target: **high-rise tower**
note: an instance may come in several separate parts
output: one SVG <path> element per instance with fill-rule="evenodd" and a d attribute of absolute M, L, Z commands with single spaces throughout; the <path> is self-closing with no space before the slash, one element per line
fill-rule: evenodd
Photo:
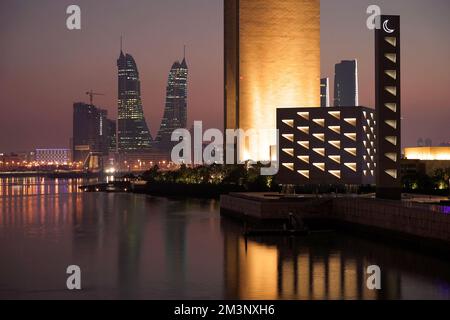
<path fill-rule="evenodd" d="M 158 147 L 161 151 L 170 151 L 174 144 L 171 140 L 171 135 L 176 129 L 185 128 L 187 127 L 187 92 L 188 68 L 185 55 L 181 63 L 178 61 L 174 62 L 169 73 L 167 86 L 166 99 L 164 113 L 160 129 L 157 136 L 156 140 Z"/>
<path fill-rule="evenodd" d="M 382 16 L 381 18 L 382 28 L 375 30 L 375 42 L 376 104 L 377 132 L 377 172 L 376 176 L 377 184 L 377 198 L 401 200 L 401 178 L 400 174 L 401 144 L 401 69 L 400 38 L 400 16 Z"/>
<path fill-rule="evenodd" d="M 118 151 L 122 153 L 136 152 L 148 150 L 151 144 L 152 138 L 146 123 L 143 111 L 141 96 L 139 73 L 135 60 L 130 54 L 124 54 L 122 50 L 117 61 L 118 71 Z"/>
<path fill-rule="evenodd" d="M 330 102 L 329 83 L 329 78 L 322 78 L 320 84 L 320 93 L 321 103 L 321 107 L 330 107 Z"/>
<path fill-rule="evenodd" d="M 358 77 L 358 67 L 357 60 L 350 60 L 348 61 L 342 61 L 335 65 L 334 105 L 335 107 L 344 106 L 359 106 Z"/>
<path fill-rule="evenodd" d="M 224 14 L 225 28 L 224 33 L 225 81 L 225 129 L 251 129 L 276 130 L 276 109 L 282 107 L 320 107 L 320 0 L 224 0 Z M 267 137 L 257 151 L 246 145 L 241 147 L 239 160 L 270 160 L 271 150 L 276 144 L 276 134 Z"/>

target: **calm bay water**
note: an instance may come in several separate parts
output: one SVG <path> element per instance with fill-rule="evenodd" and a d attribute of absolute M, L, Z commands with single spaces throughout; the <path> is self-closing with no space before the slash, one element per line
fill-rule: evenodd
<path fill-rule="evenodd" d="M 143 195 L 123 194 L 79 193 L 77 187 L 86 182 L 79 180 L 54 180 L 39 178 L 0 178 L 0 298 L 42 299 L 47 298 L 80 299 L 88 298 L 107 299 L 450 299 L 450 264 L 439 259 L 415 253 L 401 247 L 336 233 L 323 233 L 294 239 L 282 238 L 263 238 L 244 240 L 240 225 L 220 217 L 218 200 L 188 200 L 156 198 Z M 80 265 L 82 272 L 82 291 L 72 292 L 66 289 L 66 268 L 70 265 Z M 366 267 L 374 264 L 380 266 L 382 271 L 382 291 L 369 291 L 366 287 Z"/>

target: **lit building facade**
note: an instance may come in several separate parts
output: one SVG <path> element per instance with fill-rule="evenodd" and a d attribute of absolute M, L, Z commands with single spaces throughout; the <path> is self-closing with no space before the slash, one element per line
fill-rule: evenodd
<path fill-rule="evenodd" d="M 67 164 L 69 163 L 71 158 L 70 153 L 70 149 L 36 149 L 35 155 L 36 159 L 37 162 L 42 163 L 40 162 L 59 164 Z"/>
<path fill-rule="evenodd" d="M 156 143 L 159 150 L 170 152 L 174 144 L 171 140 L 171 136 L 174 131 L 181 128 L 185 129 L 187 126 L 187 102 L 188 68 L 185 57 L 181 62 L 177 61 L 173 64 L 169 73 L 167 88 L 165 107 L 164 113 L 160 129 L 156 138 Z"/>
<path fill-rule="evenodd" d="M 224 32 L 225 82 L 225 129 L 253 129 L 276 130 L 276 109 L 286 107 L 320 107 L 320 0 L 224 0 L 224 14 L 225 28 Z M 276 144 L 276 134 L 269 134 L 264 140 L 264 145 L 260 146 L 257 151 L 251 151 L 248 145 L 241 146 L 240 160 L 270 160 L 271 150 Z"/>
<path fill-rule="evenodd" d="M 321 107 L 330 107 L 330 102 L 329 83 L 329 78 L 322 78 L 320 84 L 320 91 Z"/>
<path fill-rule="evenodd" d="M 356 106 L 346 107 L 314 108 L 293 108 L 277 110 L 277 123 L 279 131 L 279 148 L 280 170 L 276 180 L 281 184 L 304 185 L 367 185 L 375 183 L 376 158 L 376 123 L 374 110 L 369 108 Z"/>
<path fill-rule="evenodd" d="M 359 105 L 359 99 L 358 76 L 358 67 L 357 60 L 345 60 L 335 65 L 335 71 L 334 94 L 334 106 L 355 106 Z"/>
<path fill-rule="evenodd" d="M 411 147 L 404 149 L 404 155 L 406 159 L 414 160 L 433 161 L 450 161 L 450 147 Z"/>
<path fill-rule="evenodd" d="M 124 153 L 148 150 L 151 146 L 152 138 L 145 120 L 142 104 L 140 82 L 138 69 L 134 58 L 129 54 L 125 54 L 121 51 L 119 59 L 117 60 L 118 72 L 118 126 L 117 130 L 118 136 L 118 151 Z"/>
<path fill-rule="evenodd" d="M 375 31 L 375 71 L 376 77 L 375 82 L 377 125 L 378 138 L 377 141 L 377 150 L 379 151 L 377 155 L 377 197 L 383 199 L 401 200 L 401 136 L 401 79 L 400 72 L 401 68 L 400 41 L 400 16 L 386 16 L 382 15 L 381 22 L 383 27 Z"/>

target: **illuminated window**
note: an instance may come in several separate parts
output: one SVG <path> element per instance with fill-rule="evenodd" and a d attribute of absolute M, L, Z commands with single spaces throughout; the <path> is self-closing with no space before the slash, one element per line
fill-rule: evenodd
<path fill-rule="evenodd" d="M 392 62 L 395 63 L 397 62 L 397 58 L 396 54 L 392 53 L 388 53 L 384 55 L 386 56 L 385 57 Z"/>
<path fill-rule="evenodd" d="M 310 130 L 308 126 L 303 126 L 305 127 L 298 127 L 298 131 L 299 130 L 304 133 L 307 134 L 309 134 Z"/>
<path fill-rule="evenodd" d="M 366 133 L 367 131 L 367 126 L 363 126 L 363 129 Z"/>
<path fill-rule="evenodd" d="M 397 107 L 396 103 L 387 103 L 386 102 L 385 107 L 396 113 L 397 111 Z"/>
<path fill-rule="evenodd" d="M 339 170 L 330 170 L 329 173 L 334 176 L 338 178 L 339 180 L 341 177 L 341 171 Z"/>
<path fill-rule="evenodd" d="M 322 171 L 325 171 L 325 163 L 313 163 L 313 165 L 317 168 Z"/>
<path fill-rule="evenodd" d="M 397 170 L 393 169 L 391 170 L 386 170 L 385 173 L 392 177 L 392 178 L 397 179 L 398 173 L 397 175 Z"/>
<path fill-rule="evenodd" d="M 384 139 L 389 142 L 395 146 L 397 145 L 397 137 L 395 136 L 388 136 Z"/>
<path fill-rule="evenodd" d="M 374 176 L 374 170 L 371 170 L 371 175 Z"/>
<path fill-rule="evenodd" d="M 283 134 L 282 137 L 292 142 L 294 141 L 294 135 L 292 134 Z"/>
<path fill-rule="evenodd" d="M 322 156 L 326 155 L 325 154 L 325 149 L 323 148 L 314 148 L 313 151 Z"/>
<path fill-rule="evenodd" d="M 294 125 L 294 120 L 282 120 L 283 124 L 284 123 L 290 127 L 292 127 L 293 129 Z"/>
<path fill-rule="evenodd" d="M 308 149 L 310 148 L 310 144 L 309 141 L 298 141 L 298 144 L 302 146 L 303 148 Z"/>
<path fill-rule="evenodd" d="M 397 79 L 397 74 L 396 70 L 386 70 L 385 73 L 390 77 L 395 80 Z"/>
<path fill-rule="evenodd" d="M 341 127 L 339 126 L 329 126 L 328 128 L 332 131 L 338 134 L 342 133 L 341 132 Z"/>
<path fill-rule="evenodd" d="M 294 156 L 294 149 L 282 149 L 282 151 L 291 156 Z"/>
<path fill-rule="evenodd" d="M 294 171 L 294 164 L 292 163 L 283 163 L 283 166 L 287 168 L 292 171 Z"/>
<path fill-rule="evenodd" d="M 345 166 L 351 169 L 352 171 L 356 172 L 357 170 L 357 164 L 355 163 L 345 163 Z"/>
<path fill-rule="evenodd" d="M 357 149 L 355 148 L 345 148 L 344 150 L 348 153 L 354 156 L 358 155 L 357 154 Z"/>
<path fill-rule="evenodd" d="M 367 112 L 365 111 L 363 111 L 364 118 L 367 118 Z"/>
<path fill-rule="evenodd" d="M 385 155 L 386 157 L 394 162 L 397 162 L 397 154 L 395 153 L 386 153 Z"/>
<path fill-rule="evenodd" d="M 328 141 L 329 143 L 330 144 L 336 148 L 339 149 L 341 148 L 341 142 L 339 141 Z"/>
<path fill-rule="evenodd" d="M 310 174 L 309 170 L 299 170 L 298 173 L 308 179 L 310 178 Z"/>
<path fill-rule="evenodd" d="M 397 121 L 395 120 L 386 120 L 385 123 L 394 129 L 397 129 Z"/>
<path fill-rule="evenodd" d="M 300 161 L 307 163 L 308 165 L 310 161 L 310 157 L 308 156 L 298 156 L 299 160 L 302 160 Z"/>
<path fill-rule="evenodd" d="M 367 156 L 365 154 L 363 157 L 364 161 L 367 161 Z"/>
<path fill-rule="evenodd" d="M 325 125 L 325 120 L 323 119 L 313 119 L 313 123 L 314 122 L 322 127 L 326 126 Z"/>
<path fill-rule="evenodd" d="M 323 134 L 313 134 L 314 137 L 323 142 L 325 139 L 325 135 Z"/>
<path fill-rule="evenodd" d="M 345 133 L 344 135 L 348 138 L 354 141 L 358 140 L 357 139 L 357 137 L 356 133 Z"/>
<path fill-rule="evenodd" d="M 363 172 L 364 176 L 367 176 L 367 170 L 364 170 Z"/>
<path fill-rule="evenodd" d="M 337 111 L 332 111 L 328 112 L 330 115 L 339 120 L 340 120 L 341 116 L 341 112 Z"/>
<path fill-rule="evenodd" d="M 309 120 L 310 119 L 309 114 L 309 112 L 298 112 L 297 114 L 301 117 L 305 119 L 305 120 Z"/>
<path fill-rule="evenodd" d="M 356 126 L 357 120 L 356 118 L 345 118 L 344 121 L 352 125 L 352 126 Z"/>
<path fill-rule="evenodd" d="M 386 85 L 385 90 L 388 92 L 392 95 L 395 96 L 397 96 L 397 88 L 393 86 L 387 86 Z"/>
<path fill-rule="evenodd" d="M 392 45 L 394 47 L 398 46 L 397 45 L 397 38 L 395 37 L 385 37 L 385 41 Z"/>
<path fill-rule="evenodd" d="M 336 155 L 334 156 L 329 156 L 330 159 L 335 162 L 339 164 L 341 163 L 341 156 Z"/>

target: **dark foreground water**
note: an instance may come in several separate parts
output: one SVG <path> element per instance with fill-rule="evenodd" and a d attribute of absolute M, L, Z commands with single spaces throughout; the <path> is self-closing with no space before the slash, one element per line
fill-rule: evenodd
<path fill-rule="evenodd" d="M 28 298 L 35 299 L 52 298 L 75 299 L 89 298 L 124 299 L 439 299 L 450 299 L 450 264 L 438 259 L 418 254 L 397 246 L 382 244 L 375 241 L 334 233 L 323 233 L 295 239 L 279 238 L 262 238 L 245 241 L 241 234 L 241 227 L 233 222 L 220 218 L 218 201 L 178 200 L 126 194 L 78 193 L 76 187 L 83 181 L 28 178 L 24 179 L 0 179 L 0 298 Z M 70 265 L 80 265 L 82 272 L 82 291 L 72 293 L 66 289 L 66 268 Z M 366 288 L 366 267 L 374 264 L 380 266 L 382 271 L 382 291 L 371 291 Z"/>

